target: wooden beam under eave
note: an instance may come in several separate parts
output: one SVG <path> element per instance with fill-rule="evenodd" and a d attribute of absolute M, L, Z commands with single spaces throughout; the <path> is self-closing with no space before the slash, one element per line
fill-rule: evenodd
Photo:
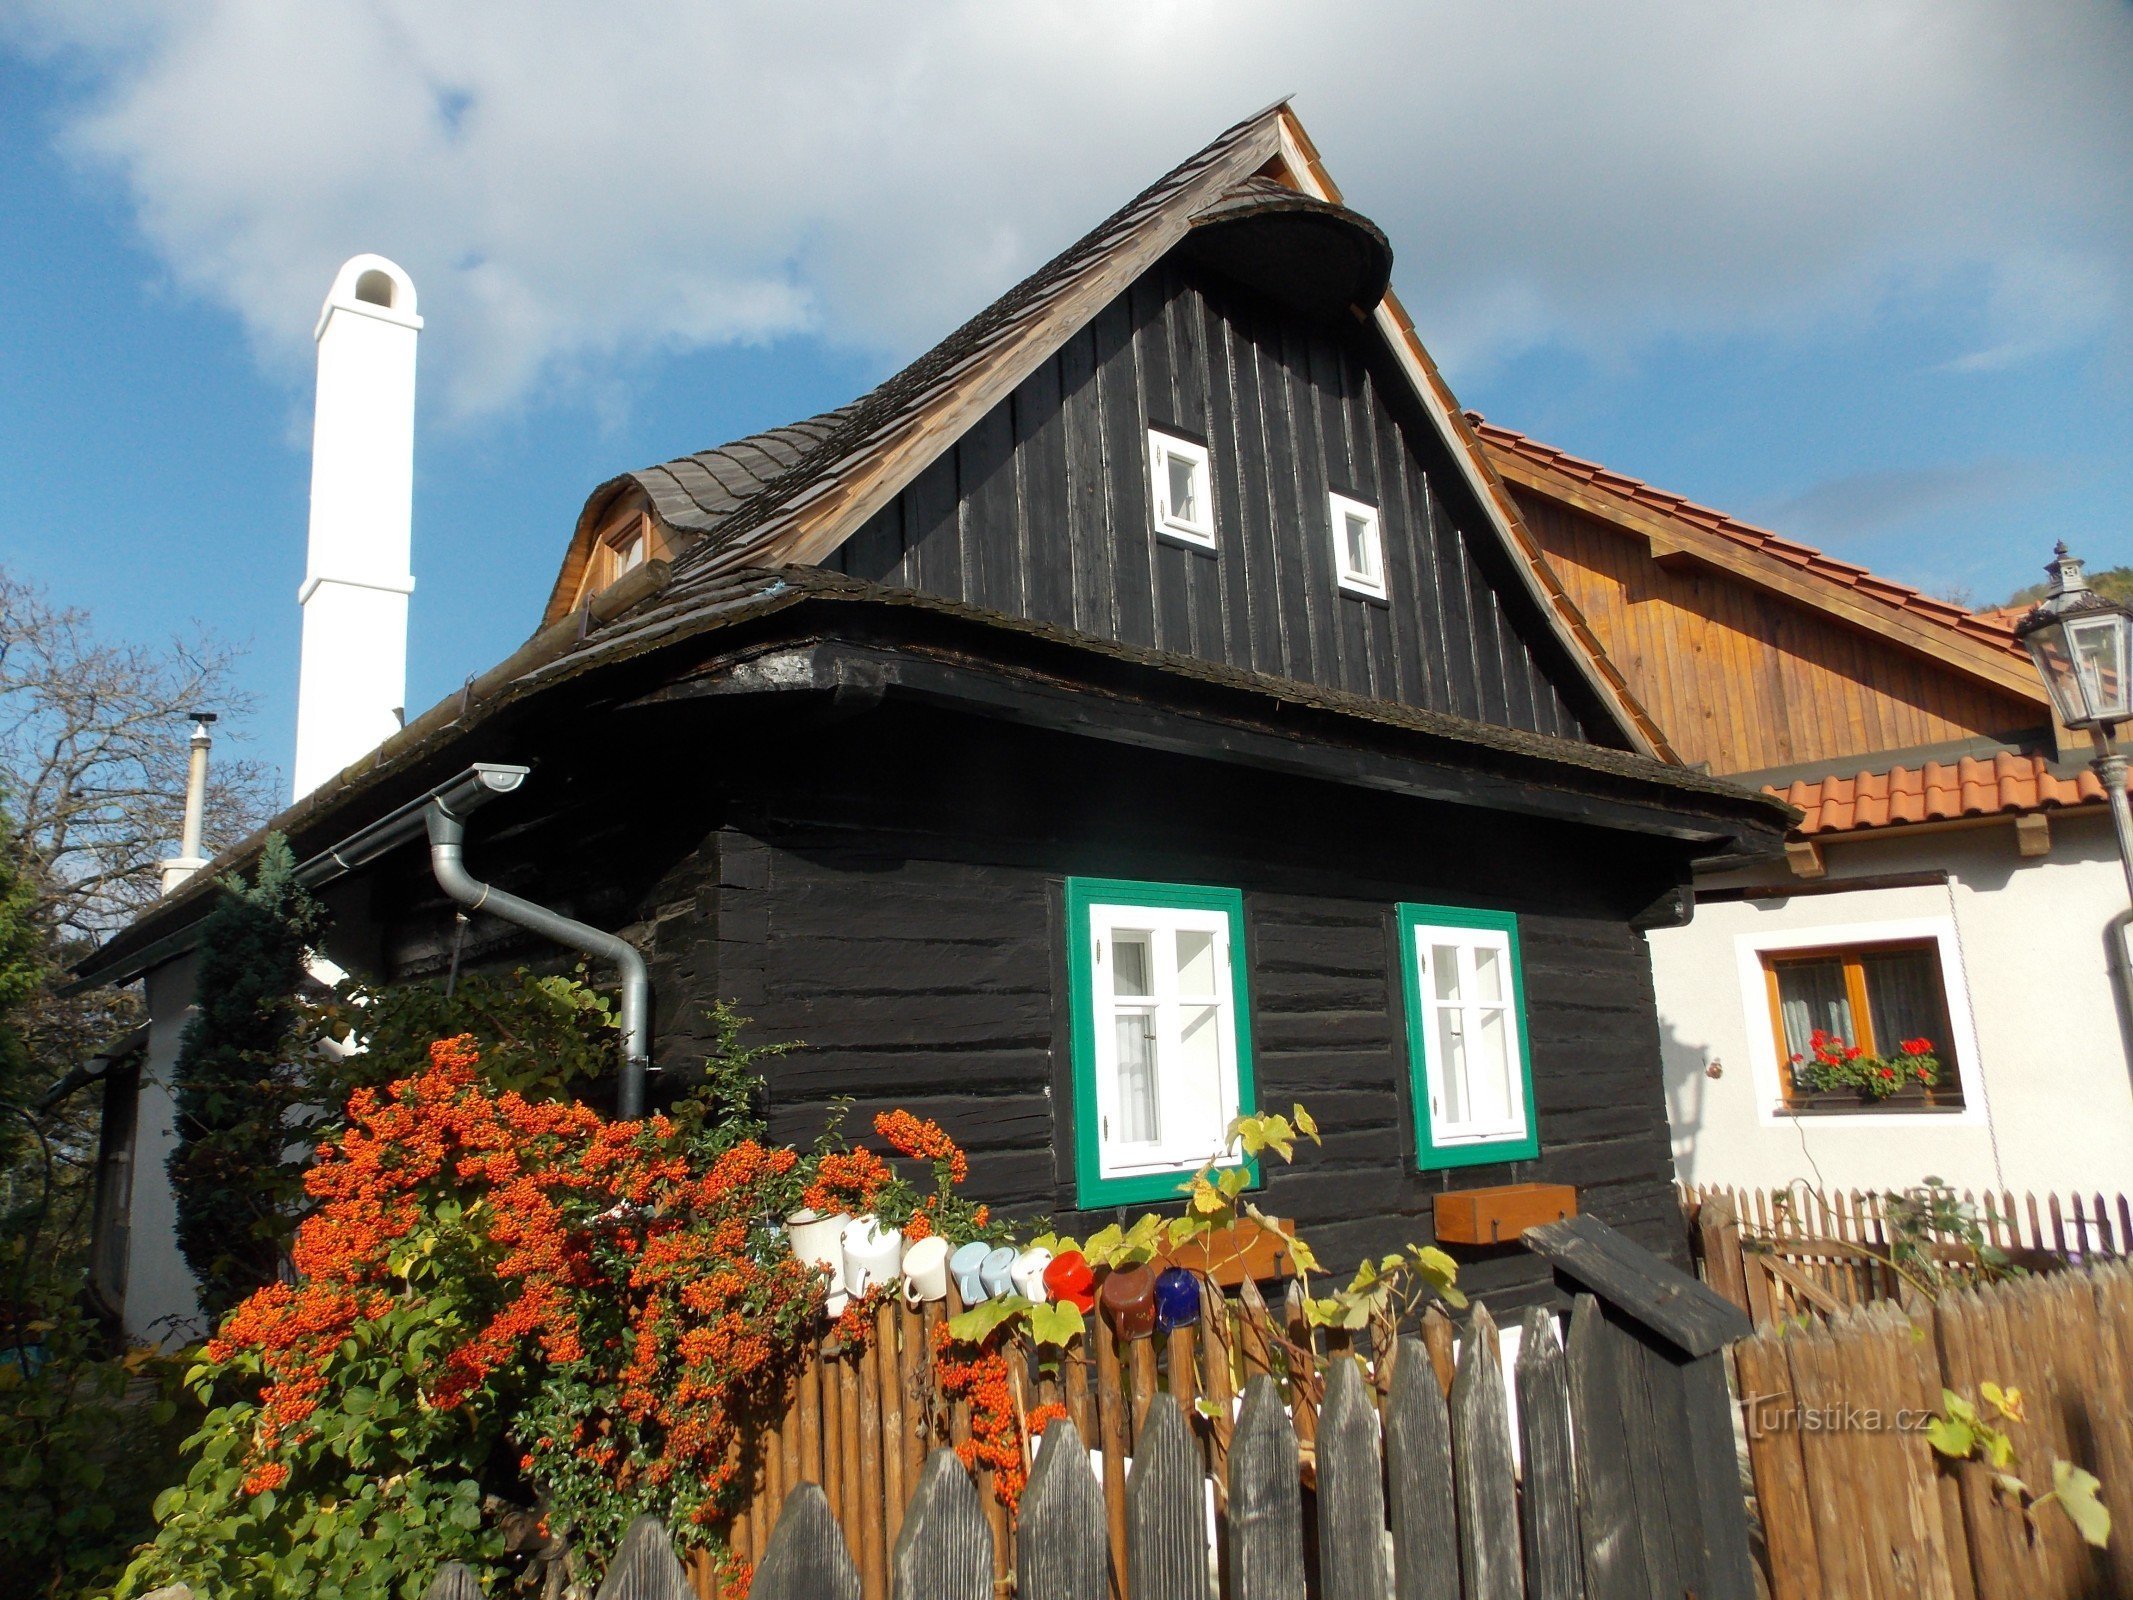
<path fill-rule="evenodd" d="M 2051 847 L 2050 823 L 2048 814 L 2042 811 L 2021 814 L 2015 818 L 2014 825 L 2018 855 L 2024 858 L 2040 858 L 2048 855 Z"/>
<path fill-rule="evenodd" d="M 1736 574 L 1750 582 L 1863 629 L 1920 651 L 1941 664 L 1951 664 L 2002 689 L 2041 706 L 2049 704 L 2043 685 L 2025 659 L 1924 620 L 1844 586 L 1823 581 L 1775 557 L 1754 551 L 1724 536 L 1645 509 L 1515 453 L 1483 445 L 1491 465 L 1505 479 L 1652 543 L 1655 550 L 1664 543 L 1674 561 L 1693 561 Z"/>
<path fill-rule="evenodd" d="M 1785 843 L 1784 852 L 1787 863 L 1794 876 L 1805 879 L 1819 879 L 1826 875 L 1827 868 L 1819 846 L 1812 841 L 1792 840 Z"/>

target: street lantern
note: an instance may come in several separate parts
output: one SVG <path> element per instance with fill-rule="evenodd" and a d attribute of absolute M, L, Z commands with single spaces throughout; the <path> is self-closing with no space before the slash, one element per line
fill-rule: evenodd
<path fill-rule="evenodd" d="M 2087 584 L 2081 561 L 2071 556 L 2062 541 L 2046 571 L 2052 576 L 2049 593 L 2014 629 L 2034 660 L 2062 720 L 2070 727 L 2099 732 L 2107 739 L 2114 725 L 2133 717 L 2133 679 L 2126 667 L 2133 658 L 2133 610 L 2097 595 Z"/>
<path fill-rule="evenodd" d="M 2061 541 L 2047 570 L 2051 579 L 2049 593 L 2013 630 L 2033 659 L 2061 720 L 2070 728 L 2088 731 L 2098 753 L 2091 764 L 2109 802 L 2130 895 L 2133 891 L 2133 810 L 2127 799 L 2128 758 L 2112 745 L 2113 728 L 2133 717 L 2133 609 L 2098 596 L 2087 584 L 2082 565 Z"/>

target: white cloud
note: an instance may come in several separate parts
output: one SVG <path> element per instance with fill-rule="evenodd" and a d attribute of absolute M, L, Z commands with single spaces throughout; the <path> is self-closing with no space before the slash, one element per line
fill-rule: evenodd
<path fill-rule="evenodd" d="M 1902 287 L 1975 279 L 1985 286 L 1975 343 L 1948 356 L 1953 373 L 2009 364 L 2118 327 L 2133 259 L 2132 10 L 2106 0 L 1993 7 L 1956 0 L 1816 0 L 1782 7 L 1689 0 L 1418 6 L 1391 1 L 1300 9 L 1263 0 L 910 0 L 636 0 L 624 7 L 545 1 L 3 0 L 6 36 L 88 84 L 62 135 L 81 160 L 121 175 L 148 240 L 180 285 L 236 310 L 267 360 L 300 374 L 319 298 L 341 258 L 376 248 L 411 268 L 429 324 L 425 368 L 463 417 L 593 389 L 645 354 L 801 333 L 901 356 L 921 347 L 1228 123 L 1289 91 L 1351 200 L 1386 226 L 1400 255 L 1396 278 L 1440 354 L 1467 365 L 1540 343 L 1616 359 L 1652 339 L 1788 332 L 1883 313 Z"/>

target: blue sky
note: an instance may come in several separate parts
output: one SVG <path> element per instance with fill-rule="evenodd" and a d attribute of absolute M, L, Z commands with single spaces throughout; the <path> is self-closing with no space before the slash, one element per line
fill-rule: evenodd
<path fill-rule="evenodd" d="M 291 14 L 262 0 L 0 2 L 0 558 L 121 636 L 155 638 L 200 623 L 246 649 L 250 753 L 287 763 L 308 479 L 309 329 L 336 264 L 361 249 L 390 254 L 415 273 L 424 311 L 410 701 L 419 710 L 507 652 L 532 626 L 585 493 L 613 473 L 837 404 L 870 385 L 1224 125 L 1289 92 L 1350 199 L 1392 235 L 1398 286 L 1463 403 L 1521 430 L 1930 589 L 1990 603 L 2034 577 L 2058 537 L 2104 566 L 2133 560 L 2133 112 L 2133 11 L 2120 4 L 1683 4 L 1328 7 L 1309 42 L 1273 6 L 1190 4 L 641 5 L 326 3 Z"/>

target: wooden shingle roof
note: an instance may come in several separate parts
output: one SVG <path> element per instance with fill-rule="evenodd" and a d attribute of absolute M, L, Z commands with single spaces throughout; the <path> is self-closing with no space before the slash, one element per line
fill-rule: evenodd
<path fill-rule="evenodd" d="M 1285 101 L 1231 127 L 872 392 L 813 419 L 611 479 L 589 497 L 549 605 L 548 620 L 567 614 L 591 544 L 622 496 L 641 491 L 672 535 L 678 570 L 815 564 L 824 559 L 1136 278 L 1203 224 L 1212 231 L 1247 209 L 1268 207 L 1276 187 L 1384 242 L 1374 226 L 1348 210 Z M 1541 615 L 1633 749 L 1673 760 L 1672 751 L 1543 560 L 1381 272 L 1369 292 L 1380 293 L 1373 318 L 1474 491 Z"/>

